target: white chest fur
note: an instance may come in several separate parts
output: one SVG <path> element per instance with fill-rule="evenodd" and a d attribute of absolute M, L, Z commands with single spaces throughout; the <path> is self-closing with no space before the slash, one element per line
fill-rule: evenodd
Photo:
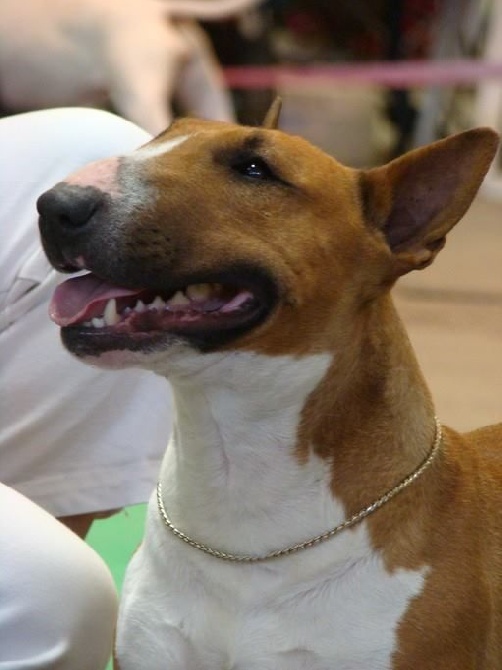
<path fill-rule="evenodd" d="M 423 588 L 424 572 L 398 571 L 391 575 L 386 572 L 378 555 L 369 550 L 364 525 L 302 555 L 288 557 L 268 564 L 254 565 L 224 564 L 185 545 L 162 526 L 153 500 L 149 520 L 149 536 L 129 567 L 118 628 L 117 647 L 121 670 L 342 670 L 383 670 L 391 667 L 391 659 L 396 643 L 397 626 L 410 601 Z M 331 554 L 336 557 L 340 552 L 340 545 L 360 552 L 359 556 L 339 562 L 330 562 Z"/>
<path fill-rule="evenodd" d="M 326 543 L 295 555 L 260 564 L 228 564 L 186 545 L 162 524 L 154 496 L 150 504 L 145 541 L 128 569 L 118 626 L 117 652 L 121 670 L 378 670 L 391 667 L 398 625 L 411 600 L 422 591 L 426 570 L 388 572 L 369 542 L 365 523 L 346 531 Z M 227 389 L 213 388 L 211 393 L 178 390 L 177 408 L 180 427 L 167 451 L 162 474 L 166 507 L 175 525 L 199 541 L 230 552 L 260 554 L 308 539 L 335 526 L 346 517 L 343 507 L 329 492 L 329 465 L 312 455 L 307 464 L 299 464 L 292 452 L 301 411 L 307 397 L 326 372 L 332 358 L 320 356 L 299 360 L 254 357 L 254 365 L 244 366 L 255 373 L 246 379 L 247 397 L 231 392 L 239 366 L 235 361 L 223 377 Z"/>

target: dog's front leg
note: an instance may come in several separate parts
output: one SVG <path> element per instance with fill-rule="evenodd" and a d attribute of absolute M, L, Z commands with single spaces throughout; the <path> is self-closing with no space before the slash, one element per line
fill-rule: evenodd
<path fill-rule="evenodd" d="M 231 670 L 333 670 L 333 664 L 325 660 L 320 659 L 315 653 L 301 649 L 297 649 L 286 652 L 278 653 L 266 658 L 258 658 L 256 661 L 248 662 L 242 664 L 238 663 Z"/>
<path fill-rule="evenodd" d="M 114 670 L 207 670 L 207 664 L 202 663 L 194 647 L 178 628 L 173 626 L 163 627 L 161 637 L 156 626 L 150 627 L 131 621 L 126 635 L 117 635 L 114 657 Z"/>

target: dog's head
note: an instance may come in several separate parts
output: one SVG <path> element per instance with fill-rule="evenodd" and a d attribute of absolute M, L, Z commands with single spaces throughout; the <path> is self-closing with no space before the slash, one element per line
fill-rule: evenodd
<path fill-rule="evenodd" d="M 133 154 L 92 164 L 40 196 L 38 204 L 43 245 L 52 265 L 65 272 L 86 269 L 91 273 L 69 280 L 58 287 L 52 306 L 53 319 L 61 326 L 65 346 L 81 357 L 112 359 L 110 352 L 120 352 L 121 366 L 178 347 L 204 353 L 239 349 L 271 354 L 319 353 L 330 349 L 332 338 L 404 273 L 428 265 L 443 245 L 445 236 L 469 206 L 495 153 L 498 138 L 492 130 L 480 129 L 465 132 L 408 154 L 380 168 L 364 171 L 349 169 L 301 139 L 270 128 L 255 128 L 184 118 Z"/>

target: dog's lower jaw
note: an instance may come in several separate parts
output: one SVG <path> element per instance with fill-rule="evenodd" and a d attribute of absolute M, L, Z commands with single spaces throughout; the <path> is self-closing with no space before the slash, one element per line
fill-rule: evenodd
<path fill-rule="evenodd" d="M 150 371 L 169 380 L 190 377 L 204 367 L 204 363 L 199 352 L 182 340 L 173 339 L 169 343 L 161 342 L 157 348 L 144 349 L 140 348 L 136 351 L 126 348 L 121 349 L 115 348 L 97 353 L 94 350 L 68 343 L 63 336 L 63 342 L 66 348 L 82 362 L 89 365 L 109 370 L 118 370 L 134 368 Z"/>
<path fill-rule="evenodd" d="M 82 336 L 80 329 L 72 327 L 61 328 L 61 338 L 64 345 L 72 354 L 89 364 L 107 368 L 118 369 L 132 367 L 142 367 L 150 369 L 157 358 L 164 359 L 171 348 L 181 344 L 180 338 L 168 338 L 160 334 L 156 337 L 149 337 L 147 345 L 144 338 L 137 337 L 135 342 L 131 342 L 131 338 L 109 337 L 106 333 L 98 332 Z"/>

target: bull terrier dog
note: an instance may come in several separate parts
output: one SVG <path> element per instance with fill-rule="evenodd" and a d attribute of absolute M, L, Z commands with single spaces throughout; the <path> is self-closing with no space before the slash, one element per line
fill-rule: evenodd
<path fill-rule="evenodd" d="M 502 669 L 502 423 L 463 435 L 442 425 L 389 292 L 400 275 L 429 266 L 472 201 L 497 149 L 497 135 L 490 129 L 472 129 L 411 152 L 383 166 L 366 170 L 349 169 L 302 139 L 277 130 L 278 104 L 259 128 L 183 118 L 136 152 L 87 166 L 41 196 L 38 203 L 44 247 L 52 264 L 61 271 L 89 270 L 59 285 L 50 308 L 68 350 L 89 363 L 114 368 L 139 365 L 169 378 L 175 397 L 175 427 L 149 507 L 145 538 L 127 570 L 116 640 L 116 661 L 121 670 L 493 670 Z"/>

